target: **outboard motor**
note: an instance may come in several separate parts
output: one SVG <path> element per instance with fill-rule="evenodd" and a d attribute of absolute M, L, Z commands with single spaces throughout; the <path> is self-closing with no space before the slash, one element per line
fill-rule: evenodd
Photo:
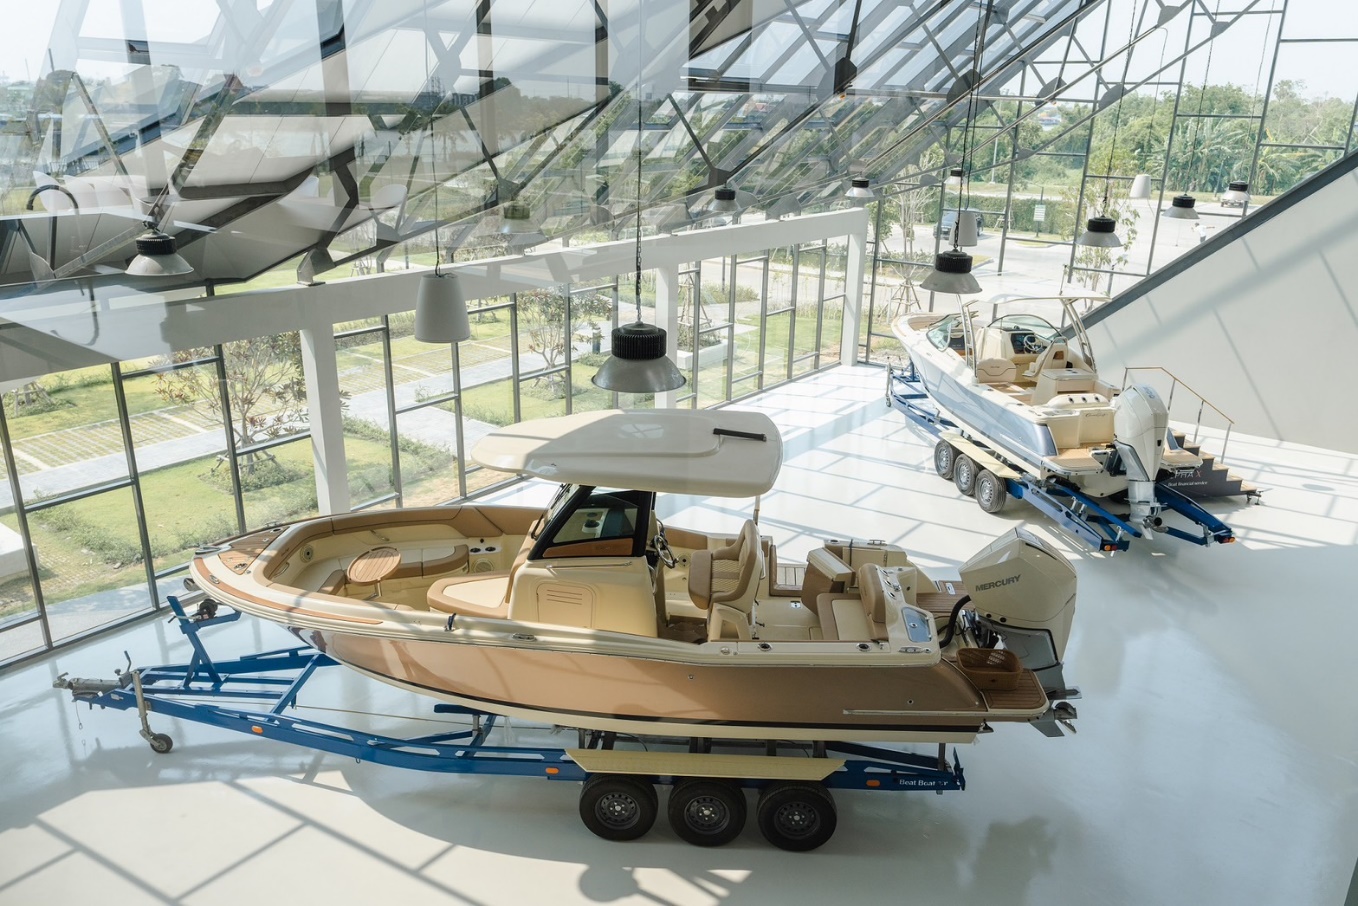
<path fill-rule="evenodd" d="M 1124 465 L 1128 481 L 1127 491 L 1132 521 L 1158 529 L 1160 505 L 1155 494 L 1155 480 L 1161 465 L 1168 428 L 1168 411 L 1156 391 L 1147 385 L 1135 385 L 1126 389 L 1113 401 L 1114 417 L 1114 444 Z"/>
<path fill-rule="evenodd" d="M 1076 573 L 1062 554 L 1023 529 L 1016 528 L 1002 535 L 971 558 L 960 569 L 961 580 L 967 587 L 982 626 L 998 635 L 1024 666 L 1036 673 L 1050 698 L 1074 697 L 1073 690 L 1067 689 L 1062 672 L 1062 660 L 1075 612 Z"/>

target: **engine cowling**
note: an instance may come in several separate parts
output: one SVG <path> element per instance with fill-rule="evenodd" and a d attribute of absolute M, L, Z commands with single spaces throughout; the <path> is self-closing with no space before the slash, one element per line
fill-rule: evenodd
<path fill-rule="evenodd" d="M 1135 385 L 1126 389 L 1113 401 L 1115 445 L 1119 452 L 1128 480 L 1128 498 L 1133 520 L 1146 524 L 1154 524 L 1160 507 L 1155 495 L 1154 482 L 1161 466 L 1169 421 L 1167 408 L 1153 387 L 1145 385 Z"/>
<path fill-rule="evenodd" d="M 959 571 L 982 623 L 1001 637 L 1006 648 L 1014 652 L 1025 666 L 1037 673 L 1048 690 L 1064 689 L 1061 665 L 1074 616 L 1077 586 L 1076 571 L 1065 557 L 1049 545 L 1023 529 L 1015 528 L 998 538 L 967 561 Z"/>

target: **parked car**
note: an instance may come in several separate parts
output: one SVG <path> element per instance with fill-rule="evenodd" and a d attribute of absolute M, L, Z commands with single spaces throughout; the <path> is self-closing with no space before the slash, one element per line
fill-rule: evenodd
<path fill-rule="evenodd" d="M 958 212 L 955 208 L 943 212 L 941 221 L 934 226 L 934 235 L 945 240 L 952 241 L 952 230 L 958 218 Z M 973 217 L 976 223 L 978 238 L 986 238 L 983 230 L 984 218 L 982 212 L 969 208 L 962 211 L 965 215 Z"/>

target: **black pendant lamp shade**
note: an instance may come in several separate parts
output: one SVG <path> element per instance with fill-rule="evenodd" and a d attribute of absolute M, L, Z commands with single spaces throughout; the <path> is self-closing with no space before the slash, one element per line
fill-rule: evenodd
<path fill-rule="evenodd" d="M 1087 229 L 1078 240 L 1078 244 L 1089 247 L 1104 248 L 1120 248 L 1123 244 L 1115 232 L 1116 222 L 1113 218 L 1103 215 L 1088 218 Z"/>
<path fill-rule="evenodd" d="M 869 179 L 865 177 L 853 177 L 851 181 L 851 186 L 845 197 L 858 206 L 864 206 L 874 201 L 876 197 L 871 188 Z"/>
<path fill-rule="evenodd" d="M 1248 191 L 1249 185 L 1247 181 L 1230 181 L 1227 191 L 1222 194 L 1220 202 L 1223 206 L 1238 206 L 1242 207 L 1249 202 L 1251 198 Z"/>
<path fill-rule="evenodd" d="M 127 268 L 126 273 L 133 276 L 175 276 L 189 274 L 194 270 L 177 252 L 177 246 L 174 238 L 154 228 L 149 228 L 135 239 L 137 254 Z"/>
<path fill-rule="evenodd" d="M 740 209 L 736 199 L 736 191 L 732 188 L 723 186 L 716 189 L 714 195 L 714 200 L 708 205 L 708 212 L 714 214 L 730 214 L 737 213 Z"/>
<path fill-rule="evenodd" d="M 592 382 L 602 389 L 619 392 L 650 393 L 677 389 L 685 384 L 685 379 L 675 364 L 667 355 L 667 332 L 662 328 L 639 321 L 632 324 L 619 326 L 611 332 L 611 355 L 593 377 Z"/>
<path fill-rule="evenodd" d="M 934 269 L 920 284 L 921 288 L 931 291 L 960 294 L 973 294 L 981 292 L 981 287 L 971 272 L 973 263 L 972 256 L 958 249 L 952 249 L 940 253 L 936 256 Z"/>
<path fill-rule="evenodd" d="M 1173 197 L 1171 207 L 1163 211 L 1163 216 L 1169 219 L 1199 220 L 1195 207 L 1196 199 L 1191 195 L 1184 193 Z"/>

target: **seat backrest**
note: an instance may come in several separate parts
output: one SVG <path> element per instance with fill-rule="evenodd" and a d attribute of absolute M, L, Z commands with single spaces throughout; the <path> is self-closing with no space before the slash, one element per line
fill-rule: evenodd
<path fill-rule="evenodd" d="M 1067 343 L 1061 339 L 1053 339 L 1041 353 L 1030 368 L 1031 373 L 1036 374 L 1045 370 L 1066 368 L 1069 361 L 1070 351 Z"/>
<path fill-rule="evenodd" d="M 764 559 L 757 527 L 752 520 L 747 520 L 733 542 L 717 550 L 695 552 L 690 556 L 689 585 L 690 596 L 696 606 L 708 611 L 708 638 L 749 638 L 749 625 L 764 568 Z"/>
<path fill-rule="evenodd" d="M 763 554 L 756 524 L 751 520 L 746 520 L 734 543 L 713 552 L 713 591 L 711 599 L 713 603 L 726 605 L 748 613 L 752 610 L 764 566 Z"/>
<path fill-rule="evenodd" d="M 1009 359 L 1001 358 L 987 358 L 978 362 L 975 371 L 978 381 L 987 384 L 1012 382 L 1016 378 L 1017 371 L 1015 363 Z"/>

